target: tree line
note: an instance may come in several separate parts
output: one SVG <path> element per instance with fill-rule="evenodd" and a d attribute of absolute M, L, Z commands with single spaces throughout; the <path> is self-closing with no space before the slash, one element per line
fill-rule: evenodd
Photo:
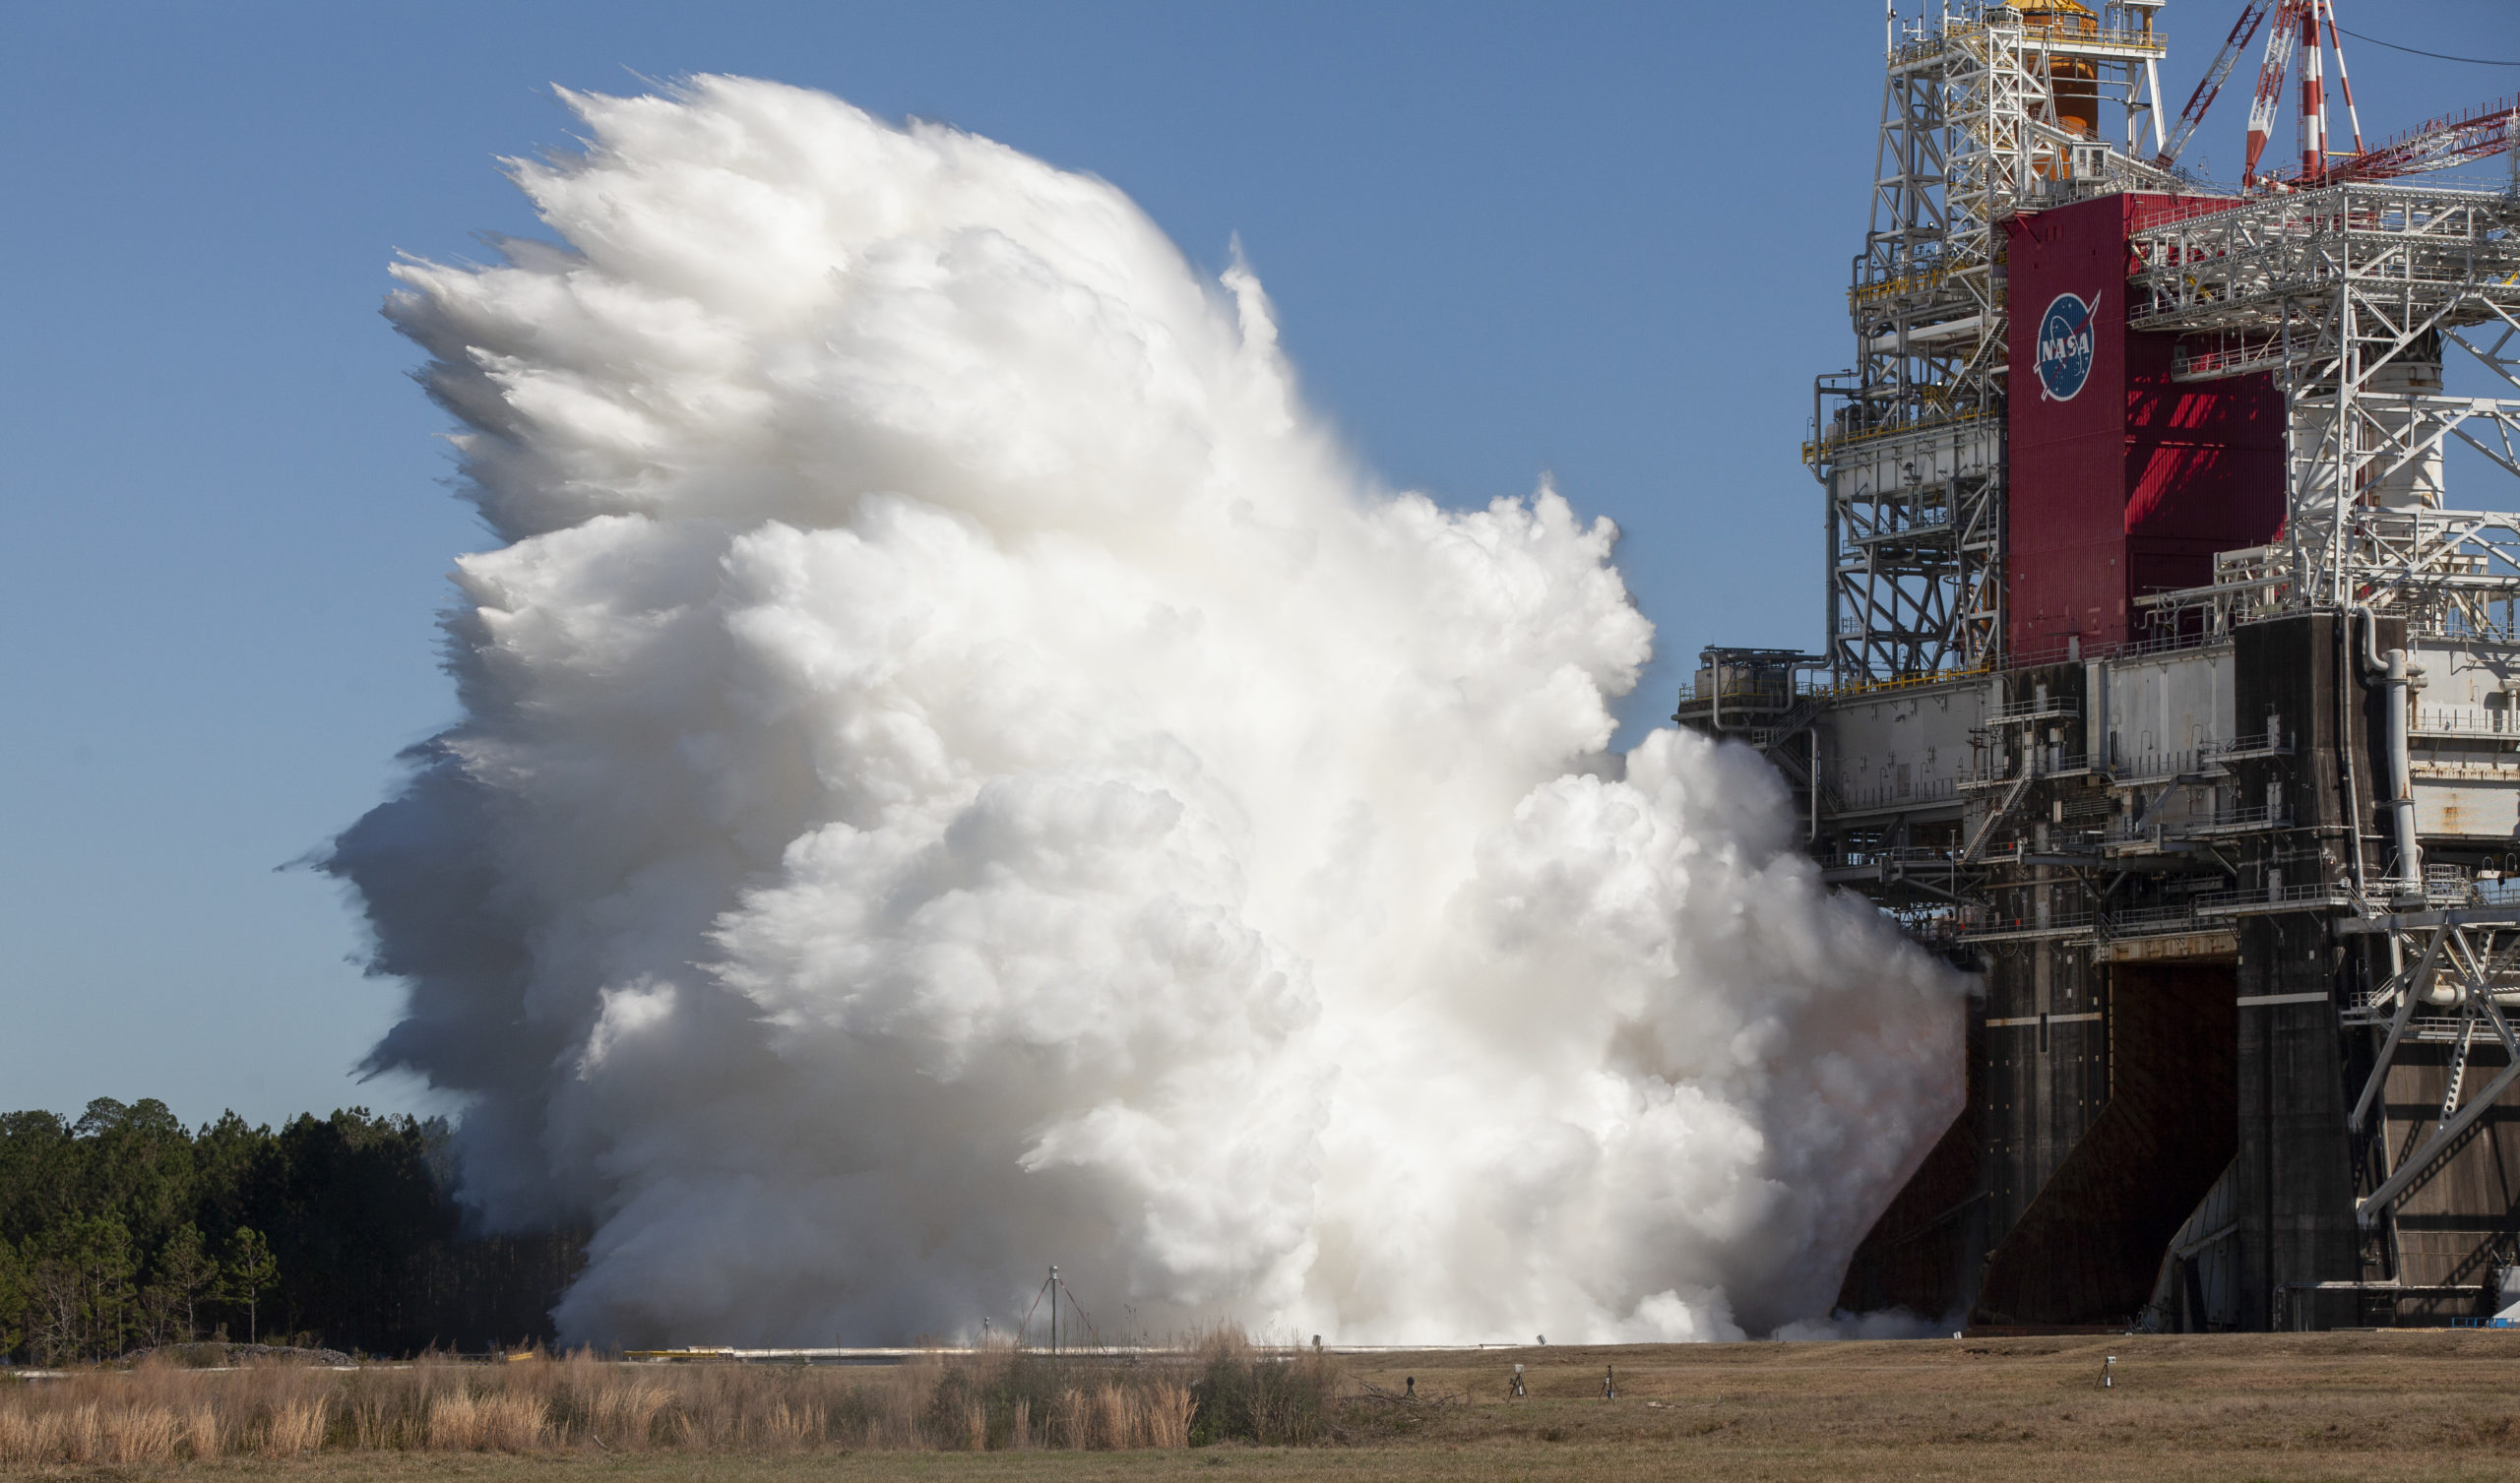
<path fill-rule="evenodd" d="M 298 1344 L 387 1355 L 550 1338 L 548 1311 L 583 1262 L 585 1235 L 579 1230 L 491 1237 L 471 1233 L 450 1190 L 449 1129 L 443 1120 L 376 1116 L 357 1108 L 295 1117 L 276 1132 L 229 1114 L 190 1131 L 159 1101 L 94 1100 L 75 1122 L 47 1110 L 0 1114 L 0 1359 L 51 1364 L 108 1359 L 142 1348 L 205 1339 Z"/>

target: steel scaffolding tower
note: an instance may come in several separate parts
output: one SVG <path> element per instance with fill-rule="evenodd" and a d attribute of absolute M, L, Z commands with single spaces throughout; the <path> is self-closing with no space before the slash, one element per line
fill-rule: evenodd
<path fill-rule="evenodd" d="M 2137 228 L 2130 243 L 2143 269 L 2133 278 L 2130 328 L 2182 335 L 2174 376 L 2185 382 L 2272 372 L 2287 402 L 2288 511 L 2283 544 L 2222 555 L 2213 587 L 2145 599 L 2158 609 L 2206 608 L 2218 626 L 2287 612 L 2368 607 L 2426 634 L 2513 643 L 2510 602 L 2520 595 L 2520 525 L 2509 513 L 2442 510 L 2442 453 L 2453 439 L 2520 478 L 2520 397 L 2444 396 L 2443 354 L 2455 348 L 2513 393 L 2520 393 L 2520 196 L 2388 182 L 2333 185 Z"/>
<path fill-rule="evenodd" d="M 1761 749 L 1793 791 L 1823 881 L 1855 890 L 1980 979 L 1966 1050 L 1968 1103 L 1850 1262 L 1841 1306 L 1965 1313 L 1972 1328 L 2271 1329 L 2471 1322 L 2520 1297 L 2520 499 L 2468 497 L 2496 511 L 2448 510 L 2450 465 L 2479 462 L 2520 480 L 2520 155 L 2507 192 L 2413 185 L 2410 173 L 2482 159 L 2520 139 L 2520 99 L 2462 110 L 2371 150 L 2330 148 L 2324 90 L 2345 80 L 2329 0 L 2249 0 L 2177 128 L 2183 143 L 2265 22 L 2275 22 L 2252 130 L 2262 151 L 2289 66 L 2301 66 L 2302 156 L 2236 194 L 2168 174 L 2152 6 L 2043 0 L 1952 7 L 1890 34 L 1869 232 L 1852 273 L 1856 367 L 1819 383 L 1806 461 L 1826 489 L 1830 685 L 1809 682 L 1818 655 L 1709 646 L 1674 719 Z M 2008 402 L 2008 329 L 2022 333 L 2021 402 Z"/>
<path fill-rule="evenodd" d="M 2191 382 L 2269 372 L 2285 399 L 2288 479 L 2285 535 L 2281 543 L 2219 555 L 2213 586 L 2145 599 L 2160 611 L 2201 613 L 2209 630 L 2302 613 L 2342 614 L 2349 651 L 2385 620 L 2400 620 L 2423 664 L 2394 649 L 2388 670 L 2397 848 L 2385 878 L 2366 874 L 2359 832 L 2350 854 L 2355 913 L 2333 929 L 2340 937 L 2378 936 L 2393 972 L 2339 1001 L 2343 1028 L 2380 1037 L 2346 1124 L 2355 1167 L 2355 1215 L 2370 1260 L 2396 1273 L 2404 1260 L 2399 1205 L 2431 1179 L 2520 1078 L 2520 1042 L 2505 1012 L 2520 976 L 2520 899 L 2499 877 L 2489 897 L 2425 852 L 2407 760 L 2420 749 L 2434 786 L 2445 764 L 2466 780 L 2491 774 L 2475 757 L 2500 755 L 2519 697 L 2504 689 L 2502 710 L 2422 711 L 2410 700 L 2428 668 L 2520 673 L 2512 605 L 2520 596 L 2520 522 L 2510 513 L 2443 510 L 2443 451 L 2454 439 L 2520 479 L 2520 396 L 2445 396 L 2444 352 L 2460 350 L 2504 390 L 2520 394 L 2520 195 L 2418 186 L 2396 180 L 2286 192 L 2131 232 L 2130 327 L 2181 335 L 2174 379 Z M 2396 1132 L 2388 1131 L 2383 1088 L 2428 1075 L 2439 1064 L 2438 1105 Z M 2469 1056 L 2480 1043 L 2505 1063 L 2472 1079 Z M 2455 834 L 2474 828 L 2439 812 L 2423 830 Z"/>
<path fill-rule="evenodd" d="M 2160 148 L 2158 0 L 2124 0 L 2095 14 L 2067 0 L 1976 5 L 1890 27 L 1870 225 L 1848 297 L 1857 340 L 1857 369 L 1818 379 L 1807 463 L 1827 491 L 1828 652 L 1839 684 L 1980 670 L 1995 662 L 2003 629 L 2003 422 L 2007 325 L 2000 222 L 2028 200 L 2065 200 L 2096 190 L 2174 183 L 2138 156 L 2146 130 Z M 2122 112 L 2124 147 L 2102 144 L 2096 131 L 2103 99 Z"/>

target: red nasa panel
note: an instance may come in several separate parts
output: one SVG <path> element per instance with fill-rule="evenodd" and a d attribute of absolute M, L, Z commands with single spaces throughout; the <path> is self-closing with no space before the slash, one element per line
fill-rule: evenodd
<path fill-rule="evenodd" d="M 2282 403 L 2265 376 L 2184 385 L 2170 380 L 2173 339 L 2126 331 L 2127 224 L 2136 213 L 2168 206 L 2167 198 L 2123 194 L 2009 219 L 2009 467 L 2007 513 L 2007 652 L 2012 663 L 2057 654 L 2074 639 L 2091 648 L 2142 636 L 2144 618 L 2130 600 L 2143 593 L 2209 582 L 2213 553 L 2274 539 L 2283 511 Z"/>
<path fill-rule="evenodd" d="M 2007 651 L 2018 661 L 2062 649 L 2070 637 L 2088 644 L 2123 638 L 2126 629 L 2123 473 L 2125 331 L 2123 208 L 2116 198 L 2102 198 L 2007 221 L 2009 242 L 2009 457 L 2007 510 Z"/>

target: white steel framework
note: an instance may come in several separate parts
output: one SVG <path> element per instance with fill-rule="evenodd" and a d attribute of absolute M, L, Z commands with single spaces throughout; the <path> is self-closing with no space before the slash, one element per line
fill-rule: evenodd
<path fill-rule="evenodd" d="M 1856 369 L 1819 379 L 1807 462 L 1827 490 L 1829 660 L 1840 684 L 1976 671 L 1996 663 L 2003 630 L 2003 429 L 2007 330 L 2001 222 L 2027 202 L 2173 182 L 2147 159 L 2163 143 L 2157 65 L 2166 45 L 2151 24 L 2158 1 L 2120 0 L 2096 14 L 2071 3 L 1975 4 L 1891 27 L 1869 229 L 1848 297 L 1858 350 Z M 2093 128 L 2105 101 L 2123 119 L 2124 141 L 2105 144 Z M 2081 111 L 2059 111 L 2060 95 Z"/>
<path fill-rule="evenodd" d="M 2408 620 L 2417 633 L 2511 642 L 2511 599 L 2520 596 L 2520 525 L 2510 513 L 2444 511 L 2439 467 L 2448 443 L 2463 443 L 2504 473 L 2520 479 L 2520 396 L 2457 397 L 2442 394 L 2441 359 L 2451 349 L 2487 371 L 2498 390 L 2520 393 L 2520 198 L 2385 181 L 2268 197 L 2137 229 L 2130 328 L 2182 336 L 2174 375 L 2186 382 L 2272 373 L 2287 402 L 2288 512 L 2281 545 L 2222 556 L 2215 586 L 2144 600 L 2158 608 L 2209 608 L 2216 626 L 2288 611 L 2336 610 L 2359 604 Z"/>
<path fill-rule="evenodd" d="M 2258 618 L 2316 611 L 2400 617 L 2414 636 L 2505 661 L 2520 654 L 2512 614 L 2520 591 L 2520 515 L 2444 509 L 2443 449 L 2455 440 L 2505 475 L 2520 480 L 2520 396 L 2456 397 L 2444 393 L 2443 356 L 2454 351 L 2485 370 L 2494 391 L 2520 394 L 2520 189 L 2504 195 L 2381 180 L 2271 195 L 2137 229 L 2131 246 L 2141 267 L 2130 282 L 2131 328 L 2181 336 L 2173 375 L 2187 382 L 2269 373 L 2286 404 L 2288 508 L 2280 543 L 2219 556 L 2214 586 L 2143 599 L 2160 610 L 2197 614 L 2209 633 Z M 2404 1270 L 2398 1206 L 2471 1139 L 2471 1131 L 2520 1081 L 2520 908 L 2424 876 L 2404 775 L 2404 654 L 2389 668 L 2398 776 L 2386 786 L 2400 820 L 2394 881 L 2366 882 L 2359 834 L 2340 935 L 2381 934 L 2391 971 L 2372 991 L 2340 995 L 2342 1024 L 2379 1041 L 2348 1123 L 2357 1156 L 2358 1221 L 2392 1273 Z M 2384 1091 L 2408 1045 L 2446 1047 L 2441 1101 L 2401 1134 L 2387 1130 Z M 2374 890 L 2400 904 L 2394 913 L 2377 906 Z"/>
<path fill-rule="evenodd" d="M 2438 1169 L 2471 1126 L 2487 1114 L 2520 1078 L 2520 1037 L 2510 1021 L 2520 1007 L 2520 911 L 2508 905 L 2453 905 L 2445 909 L 2350 919 L 2338 926 L 2342 935 L 2379 935 L 2388 940 L 2397 970 L 2366 995 L 2348 995 L 2340 1007 L 2345 1025 L 2383 1032 L 2348 1122 L 2366 1167 L 2360 1172 L 2369 1191 L 2358 1201 L 2357 1219 L 2366 1229 L 2390 1230 L 2396 1202 Z M 2374 1117 L 2382 1110 L 2384 1088 L 2403 1047 L 2426 1043 L 2450 1048 L 2444 1094 L 2427 1135 L 2402 1148 L 2375 1134 Z M 2469 1077 L 2471 1054 L 2488 1045 L 2499 1062 L 2480 1081 Z"/>

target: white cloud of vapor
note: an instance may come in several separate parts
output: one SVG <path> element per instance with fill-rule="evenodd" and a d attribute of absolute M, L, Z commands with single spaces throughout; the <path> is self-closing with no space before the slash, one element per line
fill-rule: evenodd
<path fill-rule="evenodd" d="M 1156 1332 L 1216 1316 L 1345 1340 L 1718 1337 L 1825 1313 L 1853 1243 L 1957 1106 L 1957 981 L 1815 879 L 1764 764 L 1666 730 L 1622 758 L 1603 752 L 1651 640 L 1608 560 L 1614 532 L 1548 490 L 1464 514 L 1370 486 L 1299 403 L 1260 284 L 1239 267 L 1211 286 L 1114 188 L 948 128 L 888 126 L 825 94 L 707 77 L 656 97 L 569 96 L 589 135 L 583 155 L 511 167 L 562 246 L 516 241 L 489 267 L 404 263 L 389 316 L 432 357 L 426 384 L 458 418 L 466 485 L 501 543 L 462 562 L 447 633 L 465 719 L 419 753 L 410 787 L 342 835 L 331 864 L 364 895 L 381 969 L 410 981 L 409 1013 L 373 1056 L 465 1095 L 464 1191 L 494 1224 L 593 1217 L 593 1261 L 558 1314 L 566 1335 L 601 1341 L 869 1342 L 1004 1325 L 1055 1261 L 1104 1328 Z"/>

